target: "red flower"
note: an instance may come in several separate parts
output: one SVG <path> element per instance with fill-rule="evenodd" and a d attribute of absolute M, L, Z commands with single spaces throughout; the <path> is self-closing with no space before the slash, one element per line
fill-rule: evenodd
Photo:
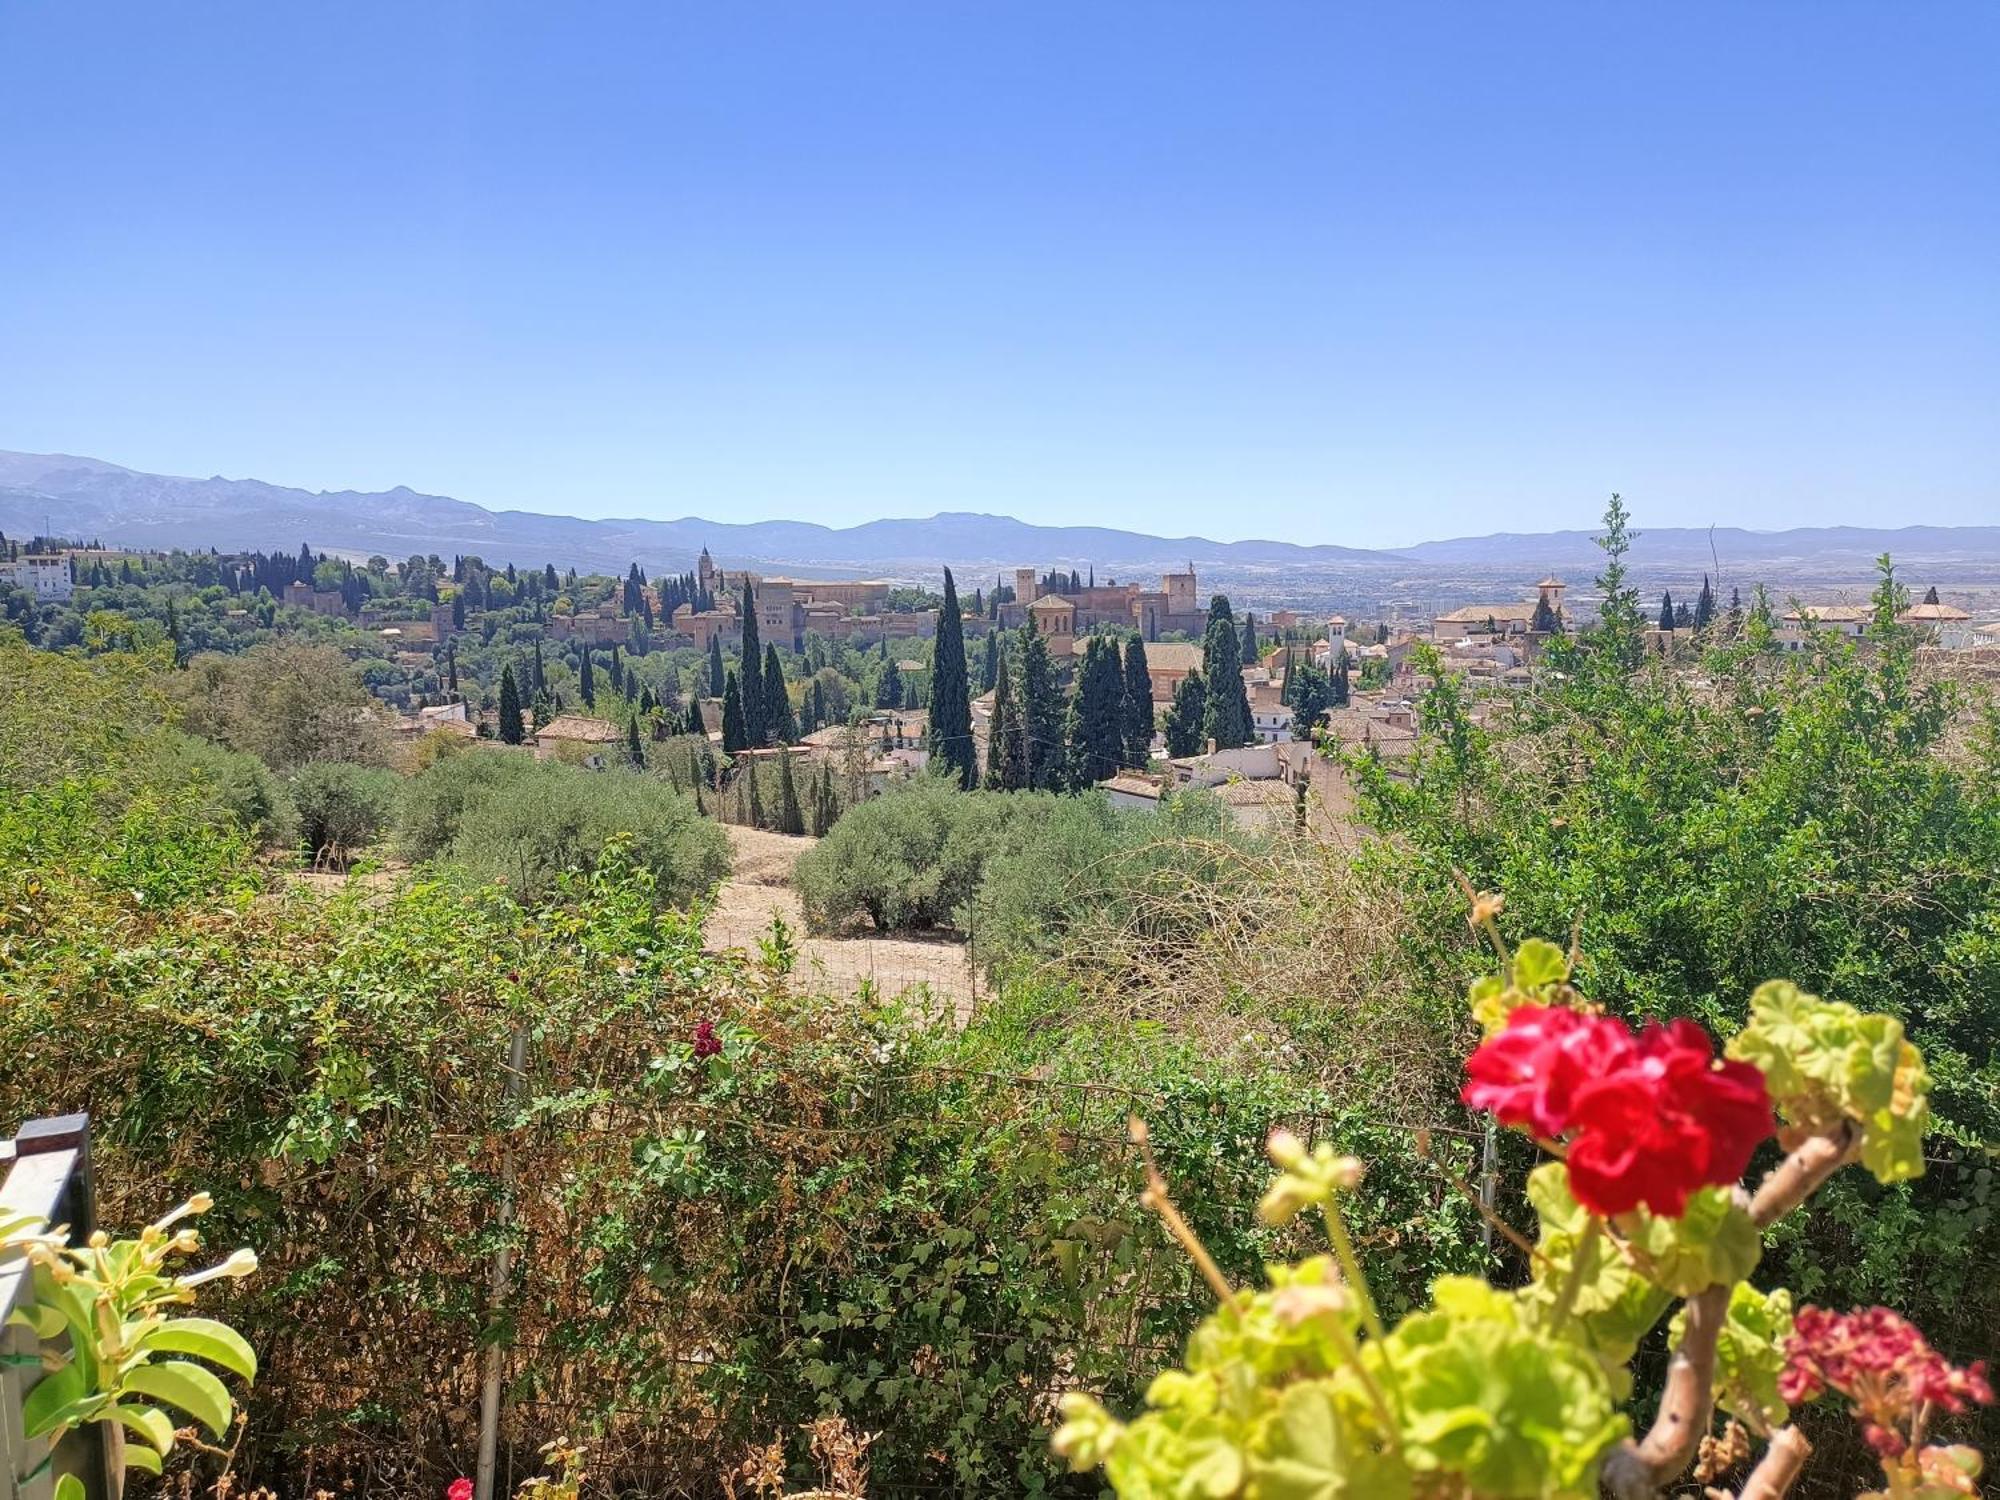
<path fill-rule="evenodd" d="M 1505 1124 L 1523 1126 L 1538 1136 L 1556 1138 L 1569 1128 L 1573 1096 L 1585 1083 L 1622 1065 L 1634 1048 L 1629 1031 L 1618 1021 L 1586 1015 L 1568 1008 L 1524 1005 L 1511 1012 L 1506 1029 L 1482 1044 L 1467 1062 L 1468 1081 L 1461 1094 L 1468 1107 L 1490 1111 Z"/>
<path fill-rule="evenodd" d="M 1656 1214 L 1678 1218 L 1692 1193 L 1705 1185 L 1727 1186 L 1740 1180 L 1757 1145 L 1774 1131 L 1772 1109 L 1762 1072 L 1745 1062 L 1715 1062 L 1711 1038 L 1695 1023 L 1678 1019 L 1667 1026 L 1649 1025 L 1624 1065 L 1585 1084 L 1576 1092 L 1570 1124 L 1576 1136 L 1568 1158 L 1571 1189 L 1579 1203 L 1606 1217 L 1626 1212 L 1642 1204 Z"/>
<path fill-rule="evenodd" d="M 462 1476 L 453 1480 L 446 1490 L 447 1500 L 471 1500 L 474 1493 L 474 1483 L 468 1478 Z"/>
<path fill-rule="evenodd" d="M 1657 1214 L 1678 1216 L 1699 1186 L 1734 1184 L 1743 1173 L 1755 1148 L 1774 1128 L 1768 1093 L 1761 1072 L 1744 1062 L 1715 1062 L 1712 1041 L 1699 1026 L 1684 1020 L 1649 1027 L 1636 1040 L 1622 1022 L 1559 1008 L 1525 1006 L 1513 1011 L 1505 1030 L 1482 1045 L 1468 1061 L 1464 1102 L 1542 1137 L 1571 1136 L 1568 1158 L 1571 1190 L 1580 1204 L 1607 1218 L 1644 1205 Z"/>
<path fill-rule="evenodd" d="M 715 1034 L 713 1021 L 704 1020 L 696 1026 L 693 1041 L 693 1055 L 698 1060 L 703 1060 L 720 1054 L 723 1050 L 723 1043 Z"/>
<path fill-rule="evenodd" d="M 1963 1412 L 1969 1404 L 1989 1404 L 1994 1400 L 1983 1360 L 1963 1368 L 1954 1367 L 1933 1349 L 1914 1325 L 1887 1308 L 1875 1307 L 1840 1315 L 1812 1305 L 1798 1309 L 1778 1390 L 1787 1404 L 1799 1404 L 1830 1389 L 1846 1395 L 1870 1445 L 1885 1458 L 1899 1458 L 1908 1446 L 1905 1431 L 1916 1414 L 1929 1404 L 1954 1414 Z"/>

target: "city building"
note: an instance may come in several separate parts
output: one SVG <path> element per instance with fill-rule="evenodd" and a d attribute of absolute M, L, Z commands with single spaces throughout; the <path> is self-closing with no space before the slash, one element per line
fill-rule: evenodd
<path fill-rule="evenodd" d="M 1565 619 L 1561 597 L 1566 584 L 1551 574 L 1537 584 L 1537 598 L 1527 601 L 1466 605 L 1435 617 L 1433 624 L 1433 638 L 1440 643 L 1458 641 L 1472 635 L 1525 636 L 1531 632 L 1537 614 L 1544 604 L 1558 621 Z"/>
<path fill-rule="evenodd" d="M 25 554 L 10 563 L 0 561 L 0 580 L 31 593 L 38 601 L 62 601 L 70 598 L 75 590 L 71 560 L 67 554 Z"/>

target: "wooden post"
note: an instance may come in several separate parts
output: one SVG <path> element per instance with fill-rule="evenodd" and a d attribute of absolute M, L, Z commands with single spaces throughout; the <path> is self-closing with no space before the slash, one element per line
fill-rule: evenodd
<path fill-rule="evenodd" d="M 475 1500 L 493 1500 L 505 1350 L 497 1335 L 489 1341 L 483 1355 L 483 1372 L 475 1492 Z M 501 1159 L 501 1195 L 497 1220 L 503 1236 L 492 1257 L 489 1288 L 489 1316 L 497 1323 L 505 1305 L 511 1278 L 512 1246 L 505 1237 L 513 1222 L 516 1172 L 510 1120 Z M 511 1040 L 507 1075 L 503 1084 L 502 1102 L 509 1113 L 523 1092 L 525 1082 L 527 1029 L 518 1027 Z"/>

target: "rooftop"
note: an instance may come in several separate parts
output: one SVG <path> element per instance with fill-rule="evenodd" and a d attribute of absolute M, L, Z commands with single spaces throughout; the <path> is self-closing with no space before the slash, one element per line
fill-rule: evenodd
<path fill-rule="evenodd" d="M 623 732 L 611 721 L 580 715 L 560 714 L 537 732 L 537 737 L 547 739 L 564 739 L 596 743 L 610 743 L 624 738 Z"/>

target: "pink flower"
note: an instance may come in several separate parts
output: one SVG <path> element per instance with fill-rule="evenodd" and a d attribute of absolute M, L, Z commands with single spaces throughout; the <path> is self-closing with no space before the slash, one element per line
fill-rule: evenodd
<path fill-rule="evenodd" d="M 1918 1329 L 1893 1311 L 1878 1306 L 1841 1315 L 1810 1304 L 1798 1310 L 1778 1391 L 1787 1404 L 1798 1404 L 1831 1389 L 1847 1397 L 1871 1447 L 1887 1460 L 1901 1457 L 1908 1446 L 1905 1431 L 1916 1414 L 1929 1404 L 1956 1415 L 1970 1404 L 1991 1404 L 1994 1395 L 1982 1360 L 1963 1368 L 1954 1367 L 1931 1347 Z"/>
<path fill-rule="evenodd" d="M 451 1482 L 446 1491 L 446 1500 L 472 1500 L 474 1493 L 474 1485 L 471 1479 L 461 1476 Z"/>
<path fill-rule="evenodd" d="M 715 1034 L 713 1021 L 704 1020 L 696 1026 L 693 1041 L 693 1055 L 698 1061 L 719 1055 L 723 1050 L 723 1044 Z"/>

